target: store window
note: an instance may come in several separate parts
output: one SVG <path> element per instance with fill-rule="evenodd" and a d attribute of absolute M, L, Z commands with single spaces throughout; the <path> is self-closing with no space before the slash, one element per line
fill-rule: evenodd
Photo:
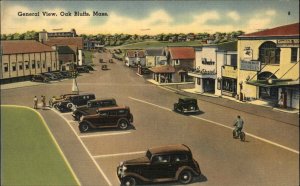
<path fill-rule="evenodd" d="M 279 64 L 280 62 L 280 48 L 276 47 L 276 44 L 273 42 L 269 41 L 264 43 L 259 47 L 259 61 L 264 64 Z"/>
<path fill-rule="evenodd" d="M 23 70 L 23 62 L 19 62 L 19 70 Z"/>
<path fill-rule="evenodd" d="M 4 72 L 8 72 L 8 63 L 4 63 L 3 67 L 4 65 Z"/>
<path fill-rule="evenodd" d="M 31 63 L 32 67 L 30 68 L 34 69 L 35 67 L 35 60 L 32 60 L 32 65 Z"/>
<path fill-rule="evenodd" d="M 29 61 L 25 61 L 25 68 L 26 70 L 29 69 Z"/>
<path fill-rule="evenodd" d="M 199 78 L 197 78 L 197 85 L 201 85 L 201 79 Z"/>
<path fill-rule="evenodd" d="M 291 48 L 291 62 L 297 62 L 298 58 L 298 48 Z"/>
<path fill-rule="evenodd" d="M 16 71 L 16 63 L 14 63 L 16 62 L 12 63 L 12 71 Z"/>

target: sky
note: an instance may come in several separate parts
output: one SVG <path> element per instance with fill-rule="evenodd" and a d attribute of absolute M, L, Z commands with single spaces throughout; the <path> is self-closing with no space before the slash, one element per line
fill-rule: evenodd
<path fill-rule="evenodd" d="M 163 33 L 203 33 L 228 32 L 241 30 L 247 33 L 289 24 L 299 22 L 299 0 L 189 0 L 185 1 L 181 0 L 131 1 L 77 1 L 73 0 L 65 1 L 23 1 L 13 1 L 1 0 L 1 34 L 20 33 L 33 30 L 40 31 L 44 29 L 49 32 L 53 32 L 56 28 L 65 31 L 70 31 L 73 27 L 78 34 L 124 34 L 153 35 Z M 87 12 L 91 16 L 75 16 L 73 11 Z M 39 16 L 20 16 L 19 13 L 39 13 Z M 93 16 L 94 10 L 108 15 L 106 16 Z M 44 16 L 42 12 L 48 12 L 55 13 L 57 16 Z M 61 15 L 61 13 L 71 12 L 71 16 Z"/>

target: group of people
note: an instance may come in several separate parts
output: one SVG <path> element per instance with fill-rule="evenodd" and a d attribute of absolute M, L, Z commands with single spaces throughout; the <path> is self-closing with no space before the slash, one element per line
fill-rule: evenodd
<path fill-rule="evenodd" d="M 43 95 L 41 95 L 41 100 L 42 108 L 44 109 L 46 106 L 46 97 Z M 37 109 L 38 107 L 38 99 L 36 95 L 34 98 L 34 109 Z"/>

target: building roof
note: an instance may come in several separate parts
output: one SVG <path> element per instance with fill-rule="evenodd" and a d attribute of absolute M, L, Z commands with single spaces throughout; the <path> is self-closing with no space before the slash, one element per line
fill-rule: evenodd
<path fill-rule="evenodd" d="M 25 53 L 29 53 L 46 52 L 55 51 L 55 50 L 51 48 L 51 47 L 34 40 L 9 40 L 4 41 L 1 41 L 1 45 L 3 49 L 3 54 L 12 54 Z"/>
<path fill-rule="evenodd" d="M 69 46 L 58 46 L 58 53 L 61 54 L 74 54 L 73 48 L 72 50 Z"/>
<path fill-rule="evenodd" d="M 195 59 L 195 55 L 194 48 L 192 47 L 170 47 L 168 48 L 172 59 Z"/>
<path fill-rule="evenodd" d="M 177 144 L 179 145 L 171 145 L 159 147 L 150 148 L 149 151 L 153 154 L 169 153 L 180 152 L 190 152 L 190 150 L 187 146 L 182 144 Z"/>
<path fill-rule="evenodd" d="M 142 50 L 127 50 L 127 56 L 131 58 L 135 58 L 136 57 L 135 55 L 137 52 L 137 57 L 143 58 L 144 56 L 145 58 L 145 52 Z"/>
<path fill-rule="evenodd" d="M 299 23 L 293 23 L 295 24 L 291 24 L 277 27 L 256 32 L 242 35 L 237 38 L 250 37 L 262 37 L 279 36 L 299 36 Z"/>
<path fill-rule="evenodd" d="M 145 54 L 148 56 L 163 56 L 164 50 L 163 48 L 150 48 L 145 50 Z"/>
<path fill-rule="evenodd" d="M 83 48 L 83 38 L 81 37 L 53 37 L 55 38 L 50 38 L 46 41 L 45 42 L 46 45 L 53 46 L 57 45 L 58 46 L 67 46 L 65 45 L 71 46 L 77 48 L 78 46 L 78 49 L 82 50 Z"/>
<path fill-rule="evenodd" d="M 155 73 L 173 73 L 175 72 L 175 68 L 173 66 L 169 65 L 164 65 L 166 66 L 156 66 L 148 69 L 151 71 Z"/>

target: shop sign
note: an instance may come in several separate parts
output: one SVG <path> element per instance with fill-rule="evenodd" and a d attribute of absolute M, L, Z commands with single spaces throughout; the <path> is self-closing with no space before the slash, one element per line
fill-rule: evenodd
<path fill-rule="evenodd" d="M 209 65 L 213 65 L 216 63 L 210 59 L 209 61 L 207 58 L 202 58 L 202 64 Z"/>
<path fill-rule="evenodd" d="M 252 51 L 251 47 L 245 47 L 243 51 L 243 55 L 244 59 L 252 60 L 253 58 L 253 49 Z"/>
<path fill-rule="evenodd" d="M 237 79 L 237 71 L 234 67 L 230 66 L 224 66 L 224 68 L 222 68 L 222 76 L 225 77 L 236 79 Z"/>
<path fill-rule="evenodd" d="M 260 71 L 261 67 L 261 65 L 260 61 L 249 61 L 241 60 L 240 65 L 240 70 L 256 71 Z"/>
<path fill-rule="evenodd" d="M 299 39 L 279 39 L 281 40 L 277 40 L 277 47 L 299 47 Z"/>

